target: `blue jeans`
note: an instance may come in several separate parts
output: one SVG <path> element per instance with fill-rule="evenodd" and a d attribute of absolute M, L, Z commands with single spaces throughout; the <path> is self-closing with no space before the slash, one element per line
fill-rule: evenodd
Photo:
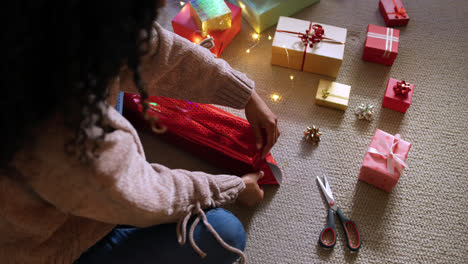
<path fill-rule="evenodd" d="M 232 264 L 239 256 L 223 248 L 205 226 L 202 222 L 197 224 L 194 233 L 194 239 L 196 244 L 208 255 L 203 259 L 193 250 L 187 237 L 186 243 L 182 246 L 177 242 L 176 231 L 176 224 L 167 224 L 154 226 L 145 228 L 123 227 L 117 227 L 96 244 L 87 251 L 81 255 L 75 264 L 108 263 L 117 264 L 130 263 L 141 264 L 188 263 L 201 263 Z M 226 243 L 243 251 L 245 248 L 245 231 L 240 221 L 230 212 L 221 208 L 216 208 L 205 211 L 206 215 L 208 221 Z M 195 217 L 192 217 L 187 228 L 189 228 Z"/>

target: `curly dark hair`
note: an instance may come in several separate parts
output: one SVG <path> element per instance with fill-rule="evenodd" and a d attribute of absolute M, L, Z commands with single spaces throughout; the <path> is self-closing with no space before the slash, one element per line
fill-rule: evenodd
<path fill-rule="evenodd" d="M 2 43 L 6 45 L 1 71 L 2 94 L 0 101 L 0 120 L 2 127 L 0 134 L 2 145 L 0 152 L 0 167 L 7 166 L 13 155 L 30 138 L 34 138 L 32 131 L 42 122 L 58 112 L 64 113 L 69 127 L 76 131 L 65 147 L 78 155 L 82 159 L 87 157 L 84 143 L 88 138 L 86 129 L 94 125 L 103 129 L 101 136 L 94 140 L 93 153 L 110 128 L 105 121 L 105 101 L 108 95 L 108 84 L 119 72 L 122 66 L 126 64 L 133 73 L 135 84 L 144 98 L 147 98 L 139 72 L 139 59 L 146 51 L 152 25 L 156 17 L 157 10 L 164 1 L 152 0 L 62 0 L 58 1 L 46 0 L 19 0 L 2 3 L 2 16 L 8 22 L 2 33 Z"/>

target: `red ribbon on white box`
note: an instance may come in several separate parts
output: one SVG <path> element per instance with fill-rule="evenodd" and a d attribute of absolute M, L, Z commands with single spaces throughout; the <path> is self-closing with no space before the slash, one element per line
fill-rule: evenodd
<path fill-rule="evenodd" d="M 386 40 L 385 47 L 385 51 L 383 55 L 381 56 L 385 57 L 389 57 L 392 51 L 392 41 L 399 42 L 399 38 L 393 36 L 393 32 L 394 32 L 393 28 L 386 28 L 386 35 L 372 32 L 368 32 L 367 35 L 367 37 L 382 39 Z"/>

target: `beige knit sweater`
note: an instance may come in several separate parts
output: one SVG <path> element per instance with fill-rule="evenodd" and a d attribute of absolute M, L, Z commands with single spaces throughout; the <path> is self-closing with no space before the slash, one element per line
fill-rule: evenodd
<path fill-rule="evenodd" d="M 66 156 L 63 145 L 71 132 L 63 126 L 63 118 L 59 113 L 45 122 L 36 131 L 37 138 L 16 153 L 10 168 L 0 170 L 0 263 L 71 263 L 106 234 L 117 224 L 123 224 L 141 227 L 175 222 L 182 218 L 199 203 L 202 208 L 221 205 L 234 200 L 245 185 L 239 177 L 227 175 L 211 175 L 201 172 L 169 169 L 162 165 L 148 163 L 138 136 L 131 124 L 110 106 L 107 116 L 115 131 L 107 134 L 100 150 L 101 155 L 93 166 L 86 166 Z M 255 84 L 243 74 L 234 70 L 223 60 L 215 59 L 209 51 L 179 37 L 155 24 L 151 42 L 151 52 L 143 60 L 144 82 L 150 94 L 241 108 L 245 107 Z M 129 74 L 123 71 L 119 81 L 114 82 L 111 89 L 134 90 Z"/>

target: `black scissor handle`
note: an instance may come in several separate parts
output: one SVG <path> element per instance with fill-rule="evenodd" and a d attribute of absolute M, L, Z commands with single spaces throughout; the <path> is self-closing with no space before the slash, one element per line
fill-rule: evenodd
<path fill-rule="evenodd" d="M 328 219 L 327 224 L 320 234 L 319 241 L 321 245 L 322 246 L 326 248 L 331 248 L 335 246 L 336 240 L 336 229 L 334 221 L 334 211 L 330 208 L 329 207 L 328 215 Z"/>
<path fill-rule="evenodd" d="M 347 244 L 348 248 L 353 251 L 357 251 L 361 246 L 361 242 L 360 235 L 359 231 L 355 222 L 345 217 L 341 211 L 338 207 L 336 212 L 340 220 L 340 222 L 346 236 Z"/>

